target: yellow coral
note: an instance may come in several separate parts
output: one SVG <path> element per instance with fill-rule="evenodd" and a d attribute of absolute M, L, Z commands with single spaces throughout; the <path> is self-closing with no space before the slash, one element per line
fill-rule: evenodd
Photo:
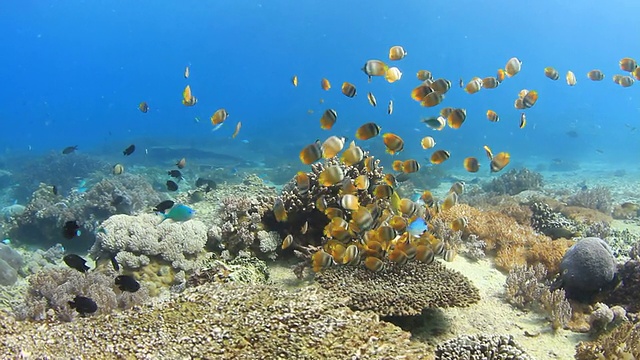
<path fill-rule="evenodd" d="M 514 218 L 500 212 L 489 210 L 480 210 L 465 204 L 457 204 L 448 211 L 440 213 L 436 216 L 448 224 L 460 217 L 465 217 L 468 221 L 467 231 L 476 235 L 487 244 L 486 249 L 490 251 L 495 249 L 496 255 L 495 263 L 498 268 L 508 271 L 517 265 L 542 263 L 548 268 L 550 273 L 557 271 L 561 259 L 564 252 L 570 245 L 567 241 L 552 241 L 549 237 L 536 233 L 531 227 L 519 224 Z"/>

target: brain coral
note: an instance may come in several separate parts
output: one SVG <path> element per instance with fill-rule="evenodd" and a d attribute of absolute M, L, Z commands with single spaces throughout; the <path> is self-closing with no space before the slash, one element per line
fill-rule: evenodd
<path fill-rule="evenodd" d="M 424 308 L 462 306 L 467 306 L 480 300 L 479 290 L 461 273 L 448 269 L 438 261 L 428 264 L 418 262 L 409 262 L 402 266 L 394 266 L 388 263 L 382 271 L 373 272 L 361 267 L 339 266 L 329 268 L 322 272 L 316 274 L 316 281 L 323 287 L 329 290 L 337 296 L 350 298 L 349 306 L 356 310 L 371 310 L 382 316 L 407 316 L 420 314 Z"/>
<path fill-rule="evenodd" d="M 201 260 L 207 257 L 204 248 L 207 241 L 207 228 L 203 223 L 197 220 L 191 220 L 184 222 L 165 221 L 161 223 L 162 217 L 149 214 L 136 215 L 138 216 L 120 215 L 114 215 L 102 223 L 96 237 L 96 241 L 91 250 L 93 256 L 115 255 L 118 262 L 126 268 L 136 269 L 149 263 L 150 258 L 169 262 L 173 268 L 188 271 L 195 269 Z"/>

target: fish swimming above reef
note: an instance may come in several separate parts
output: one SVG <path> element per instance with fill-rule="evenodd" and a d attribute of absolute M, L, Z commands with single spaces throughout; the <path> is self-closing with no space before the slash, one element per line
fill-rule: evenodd
<path fill-rule="evenodd" d="M 166 183 L 166 186 L 167 190 L 172 191 L 176 191 L 178 190 L 178 186 L 174 181 L 170 180 L 169 179 Z"/>
<path fill-rule="evenodd" d="M 65 238 L 68 239 L 72 239 L 77 236 L 81 235 L 80 227 L 76 220 L 66 221 L 63 227 L 62 233 Z"/>
<path fill-rule="evenodd" d="M 73 301 L 68 302 L 70 307 L 78 312 L 82 316 L 96 312 L 98 308 L 97 304 L 90 298 L 78 295 L 76 295 Z"/>
<path fill-rule="evenodd" d="M 195 215 L 195 210 L 183 204 L 178 204 L 173 207 L 168 213 L 163 215 L 164 217 L 161 222 L 166 221 L 164 220 L 170 219 L 177 222 L 181 222 L 189 220 Z"/>
<path fill-rule="evenodd" d="M 69 146 L 63 149 L 62 154 L 66 154 L 64 155 L 70 154 L 74 152 L 78 149 L 78 145 L 74 145 L 76 146 Z"/>
<path fill-rule="evenodd" d="M 175 204 L 174 201 L 170 200 L 167 200 L 163 201 L 157 205 L 155 207 L 153 210 L 154 212 L 158 212 L 163 213 L 167 210 L 172 208 L 174 205 Z"/>
<path fill-rule="evenodd" d="M 140 285 L 132 276 L 128 275 L 120 275 L 115 278 L 115 283 L 119 288 L 121 291 L 132 292 L 132 293 L 137 291 L 140 289 Z"/>
<path fill-rule="evenodd" d="M 124 156 L 128 156 L 132 154 L 135 150 L 135 148 L 136 148 L 134 144 L 132 144 L 126 148 L 123 152 Z"/>
<path fill-rule="evenodd" d="M 79 256 L 75 254 L 68 254 L 63 257 L 63 261 L 64 261 L 66 265 L 81 272 L 86 272 L 90 269 L 86 264 L 86 260 Z"/>
<path fill-rule="evenodd" d="M 181 179 L 182 177 L 182 173 L 178 170 L 170 170 L 166 173 L 170 176 L 174 178 Z"/>
<path fill-rule="evenodd" d="M 409 224 L 406 231 L 410 234 L 415 237 L 418 237 L 428 230 L 428 226 L 424 219 L 420 217 L 418 217 Z"/>

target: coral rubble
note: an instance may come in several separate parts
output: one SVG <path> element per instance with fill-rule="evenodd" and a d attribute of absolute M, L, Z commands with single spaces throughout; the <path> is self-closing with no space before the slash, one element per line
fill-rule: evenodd
<path fill-rule="evenodd" d="M 480 300 L 479 290 L 463 275 L 448 269 L 437 261 L 430 264 L 426 264 L 419 262 L 410 262 L 401 266 L 388 264 L 384 269 L 378 272 L 372 272 L 362 267 L 342 266 L 331 267 L 316 275 L 316 281 L 336 296 L 350 298 L 348 305 L 352 308 L 358 310 L 371 310 L 382 316 L 407 316 L 420 314 L 426 308 L 462 306 L 468 306 Z"/>

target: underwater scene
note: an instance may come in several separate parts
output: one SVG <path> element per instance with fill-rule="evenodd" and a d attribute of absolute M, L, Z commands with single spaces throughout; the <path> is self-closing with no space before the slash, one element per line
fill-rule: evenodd
<path fill-rule="evenodd" d="M 450 1 L 142 1 L 68 0 L 0 3 L 0 122 L 0 359 L 640 359 L 640 95 L 639 4 L 631 1 L 532 2 L 454 0 Z"/>

